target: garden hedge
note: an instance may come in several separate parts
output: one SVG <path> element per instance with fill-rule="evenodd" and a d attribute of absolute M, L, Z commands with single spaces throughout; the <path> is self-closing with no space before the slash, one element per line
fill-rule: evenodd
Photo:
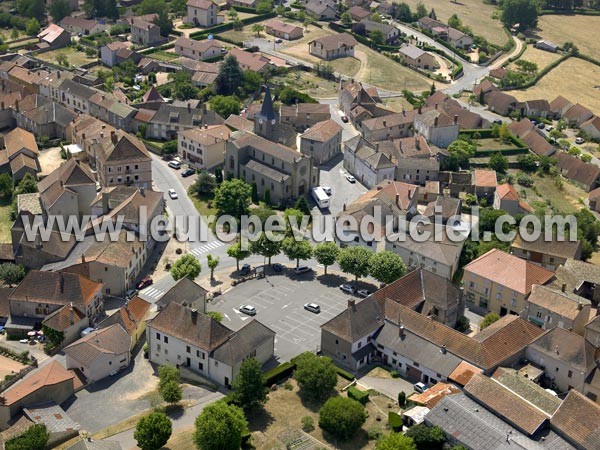
<path fill-rule="evenodd" d="M 357 401 L 363 405 L 365 405 L 369 400 L 369 392 L 365 391 L 362 391 L 353 386 L 348 389 L 347 393 L 348 397 L 352 399 Z"/>
<path fill-rule="evenodd" d="M 265 386 L 270 386 L 278 383 L 282 381 L 291 376 L 296 367 L 294 363 L 288 362 L 284 362 L 278 366 L 266 372 L 263 376 Z"/>

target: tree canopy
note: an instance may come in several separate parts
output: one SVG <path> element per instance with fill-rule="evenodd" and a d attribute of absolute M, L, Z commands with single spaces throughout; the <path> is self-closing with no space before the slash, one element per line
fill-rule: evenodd
<path fill-rule="evenodd" d="M 501 19 L 506 27 L 510 28 L 519 23 L 519 30 L 526 30 L 535 27 L 537 24 L 539 13 L 539 9 L 537 0 L 504 0 L 502 3 L 502 10 Z"/>
<path fill-rule="evenodd" d="M 361 246 L 352 246 L 341 250 L 338 257 L 338 262 L 340 267 L 343 272 L 353 275 L 356 280 L 369 274 L 369 262 L 373 252 Z"/>
<path fill-rule="evenodd" d="M 347 397 L 337 396 L 327 400 L 319 412 L 319 425 L 322 429 L 343 440 L 347 440 L 351 438 L 366 421 L 366 413 L 362 405 L 358 402 Z"/>
<path fill-rule="evenodd" d="M 270 239 L 266 233 L 262 232 L 258 238 L 254 241 L 250 243 L 250 249 L 253 254 L 257 254 L 264 257 L 268 259 L 269 266 L 271 263 L 271 257 L 278 255 L 281 251 L 281 240 L 275 239 Z"/>
<path fill-rule="evenodd" d="M 172 425 L 171 421 L 164 413 L 155 411 L 146 416 L 143 416 L 138 422 L 134 434 L 134 439 L 136 440 L 138 447 L 144 450 L 158 450 L 166 444 L 172 432 Z"/>
<path fill-rule="evenodd" d="M 220 67 L 219 72 L 215 81 L 217 93 L 226 96 L 235 94 L 243 82 L 243 72 L 235 56 L 228 55 L 224 60 Z"/>
<path fill-rule="evenodd" d="M 296 267 L 299 267 L 299 260 L 308 260 L 312 256 L 313 250 L 311 245 L 308 241 L 304 240 L 296 240 L 293 236 L 289 236 L 282 241 L 282 250 L 285 255 L 291 260 L 296 260 Z"/>
<path fill-rule="evenodd" d="M 412 439 L 418 450 L 442 450 L 446 439 L 443 429 L 437 426 L 430 427 L 424 424 L 420 424 L 412 427 L 406 432 L 406 436 Z"/>
<path fill-rule="evenodd" d="M 240 270 L 239 265 L 239 261 L 248 258 L 251 254 L 250 249 L 244 250 L 238 241 L 227 248 L 227 255 L 235 259 L 236 261 L 236 270 L 238 271 Z"/>
<path fill-rule="evenodd" d="M 327 267 L 334 264 L 338 257 L 340 250 L 338 246 L 335 242 L 323 242 L 316 245 L 313 251 L 315 258 L 319 264 L 323 264 L 325 274 L 327 274 Z"/>
<path fill-rule="evenodd" d="M 262 366 L 256 358 L 248 358 L 242 364 L 232 386 L 236 403 L 246 410 L 255 410 L 264 404 L 267 399 L 267 389 L 263 383 L 263 379 Z"/>
<path fill-rule="evenodd" d="M 0 265 L 0 278 L 6 285 L 10 286 L 14 286 L 18 284 L 22 281 L 26 274 L 26 270 L 22 265 L 18 265 L 11 263 L 4 263 Z"/>
<path fill-rule="evenodd" d="M 385 436 L 378 440 L 374 450 L 418 450 L 412 438 L 408 437 L 401 433 L 391 432 L 389 435 Z"/>
<path fill-rule="evenodd" d="M 194 441 L 197 447 L 202 450 L 239 450 L 242 442 L 242 434 L 247 430 L 247 422 L 242 409 L 234 405 L 228 405 L 222 401 L 218 401 L 207 406 L 195 420 L 195 424 Z"/>
<path fill-rule="evenodd" d="M 201 264 L 196 257 L 191 254 L 186 254 L 177 260 L 172 266 L 170 272 L 174 279 L 177 280 L 186 277 L 192 280 L 196 278 L 200 274 L 201 270 Z"/>
<path fill-rule="evenodd" d="M 69 5 L 68 0 L 54 0 L 51 4 L 49 8 L 49 12 L 52 18 L 55 23 L 59 23 L 63 19 L 71 14 L 71 9 Z"/>
<path fill-rule="evenodd" d="M 251 202 L 251 186 L 240 179 L 231 179 L 223 182 L 215 192 L 214 203 L 218 215 L 230 215 L 239 220 L 241 216 L 248 213 L 248 208 Z"/>
<path fill-rule="evenodd" d="M 296 368 L 294 372 L 294 377 L 297 381 L 303 396 L 316 400 L 322 399 L 328 397 L 331 393 L 337 382 L 337 374 L 335 368 L 331 359 L 327 357 L 320 357 L 310 352 L 305 352 L 295 358 Z"/>
<path fill-rule="evenodd" d="M 23 433 L 5 442 L 5 450 L 44 450 L 49 439 L 49 434 L 45 425 L 43 424 L 36 424 L 31 426 Z"/>
<path fill-rule="evenodd" d="M 217 95 L 212 97 L 209 102 L 211 109 L 224 118 L 228 118 L 232 114 L 236 115 L 240 113 L 241 103 L 237 96 L 233 95 L 229 96 Z"/>
<path fill-rule="evenodd" d="M 382 251 L 384 252 L 379 252 L 372 255 L 369 260 L 369 272 L 373 278 L 382 283 L 389 284 L 402 277 L 406 272 L 406 267 L 401 257 L 397 254 L 390 251 Z"/>

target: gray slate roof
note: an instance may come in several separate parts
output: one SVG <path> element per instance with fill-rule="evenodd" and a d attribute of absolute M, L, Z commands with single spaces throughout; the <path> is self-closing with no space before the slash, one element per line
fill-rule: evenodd
<path fill-rule="evenodd" d="M 276 333 L 257 320 L 253 320 L 246 325 L 231 336 L 229 340 L 215 350 L 213 354 L 213 358 L 231 367 L 242 361 L 245 358 L 255 349 L 261 346 L 265 343 L 274 338 Z"/>

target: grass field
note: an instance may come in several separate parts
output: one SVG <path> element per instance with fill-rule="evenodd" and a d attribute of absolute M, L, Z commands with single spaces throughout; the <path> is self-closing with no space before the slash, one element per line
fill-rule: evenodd
<path fill-rule="evenodd" d="M 383 100 L 385 105 L 390 109 L 397 112 L 401 112 L 404 110 L 408 111 L 413 109 L 413 106 L 403 97 L 392 97 Z"/>
<path fill-rule="evenodd" d="M 535 33 L 536 36 L 550 40 L 559 45 L 569 42 L 573 42 L 579 49 L 583 53 L 596 58 L 600 51 L 600 41 L 595 33 L 590 30 L 597 29 L 600 22 L 600 17 L 596 16 L 574 15 L 576 16 L 554 15 L 544 15 L 539 17 L 538 28 Z"/>
<path fill-rule="evenodd" d="M 315 98 L 333 98 L 337 96 L 337 90 L 338 84 L 334 81 L 330 80 L 326 80 L 317 76 L 310 72 L 296 71 L 292 71 L 283 76 L 274 77 L 272 81 L 276 83 L 282 83 L 293 88 L 301 91 Z"/>
<path fill-rule="evenodd" d="M 459 1 L 439 0 L 423 0 L 423 2 L 428 10 L 434 9 L 438 20 L 446 22 L 453 14 L 457 14 L 463 24 L 470 27 L 474 33 L 487 39 L 490 43 L 502 46 L 508 39 L 499 20 L 492 17 L 497 10 L 493 5 L 483 3 L 483 0 L 463 0 Z M 421 0 L 406 0 L 406 3 L 410 5 L 412 11 L 416 10 L 417 5 Z"/>
<path fill-rule="evenodd" d="M 241 29 L 243 30 L 230 30 L 219 34 L 219 35 L 232 40 L 244 42 L 245 41 L 254 38 L 257 34 L 251 31 L 252 25 L 246 26 Z M 265 36 L 265 34 L 263 31 L 262 35 Z"/>
<path fill-rule="evenodd" d="M 504 142 L 498 139 L 489 138 L 487 139 L 480 139 L 476 141 L 477 146 L 479 150 L 498 150 L 511 149 L 516 149 L 517 147 L 509 142 L 509 143 Z"/>
<path fill-rule="evenodd" d="M 561 55 L 557 53 L 548 52 L 536 48 L 532 45 L 528 45 L 525 51 L 520 59 L 532 62 L 537 64 L 540 71 L 547 66 L 561 57 Z M 511 63 L 508 68 L 515 68 L 515 63 Z"/>
<path fill-rule="evenodd" d="M 6 205 L 3 201 L 0 204 L 0 243 L 11 243 L 11 238 L 10 229 L 12 225 L 12 221 L 10 217 L 10 212 L 11 208 L 10 204 Z"/>
<path fill-rule="evenodd" d="M 533 99 L 546 99 L 551 101 L 560 94 L 574 103 L 579 102 L 596 113 L 600 113 L 600 67 L 594 65 L 588 62 L 574 58 L 569 58 L 547 74 L 534 86 L 526 90 L 507 91 L 521 101 Z"/>
<path fill-rule="evenodd" d="M 565 179 L 562 179 L 562 189 L 558 186 L 554 177 L 548 175 L 545 176 L 533 175 L 535 191 L 531 188 L 525 188 L 519 185 L 514 184 L 518 192 L 523 193 L 521 197 L 533 206 L 545 203 L 549 200 L 551 209 L 556 213 L 568 214 L 579 211 L 582 207 L 578 199 L 585 198 L 587 194 L 580 188 L 570 183 Z"/>
<path fill-rule="evenodd" d="M 96 57 L 89 58 L 85 53 L 86 52 L 81 52 L 73 47 L 65 47 L 65 48 L 54 50 L 36 55 L 40 59 L 45 61 L 57 63 L 57 56 L 61 54 L 65 55 L 70 65 L 75 67 L 79 67 L 85 64 L 96 61 L 99 59 Z"/>

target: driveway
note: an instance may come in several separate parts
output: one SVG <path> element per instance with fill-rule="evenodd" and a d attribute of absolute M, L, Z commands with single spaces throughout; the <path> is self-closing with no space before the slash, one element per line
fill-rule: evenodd
<path fill-rule="evenodd" d="M 402 390 L 407 396 L 407 397 L 414 393 L 413 383 L 405 379 L 399 377 L 397 378 L 386 378 L 370 376 L 368 374 L 357 379 L 357 383 L 361 386 L 367 389 L 373 389 L 381 393 L 394 400 L 397 400 L 399 394 Z"/>

